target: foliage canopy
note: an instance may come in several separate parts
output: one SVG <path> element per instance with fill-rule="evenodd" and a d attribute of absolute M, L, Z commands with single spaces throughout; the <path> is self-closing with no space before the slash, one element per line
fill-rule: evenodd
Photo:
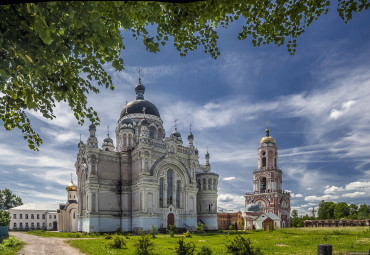
<path fill-rule="evenodd" d="M 14 194 L 13 194 L 11 190 L 7 189 L 2 189 L 4 190 L 0 190 L 0 210 L 2 205 L 3 205 L 6 210 L 10 209 L 11 208 L 19 206 L 23 204 L 22 199 Z"/>
<path fill-rule="evenodd" d="M 6 130 L 17 128 L 23 132 L 30 148 L 37 151 L 43 139 L 32 128 L 26 112 L 33 111 L 40 113 L 44 118 L 51 119 L 55 118 L 53 110 L 57 102 L 67 102 L 80 125 L 87 119 L 95 123 L 100 123 L 97 114 L 87 103 L 87 92 L 98 93 L 100 87 L 115 89 L 111 77 L 105 69 L 105 64 L 109 63 L 118 71 L 123 70 L 123 60 L 120 55 L 124 47 L 122 31 L 130 32 L 133 37 L 142 41 L 148 51 L 157 52 L 172 38 L 175 47 L 183 57 L 190 51 L 194 51 L 200 46 L 215 59 L 220 55 L 217 45 L 219 28 L 227 28 L 229 24 L 241 18 L 244 23 L 238 35 L 239 40 L 250 39 L 254 46 L 273 43 L 279 46 L 286 45 L 291 54 L 295 53 L 298 38 L 312 22 L 328 12 L 331 2 L 327 0 L 280 0 L 276 1 L 244 0 L 214 0 L 210 1 L 198 1 L 185 4 L 147 1 L 104 2 L 98 1 L 69 1 L 30 3 L 5 5 L 0 6 L 0 117 Z M 370 5 L 367 0 L 339 0 L 337 8 L 340 17 L 346 22 L 352 19 L 353 13 L 369 9 Z"/>

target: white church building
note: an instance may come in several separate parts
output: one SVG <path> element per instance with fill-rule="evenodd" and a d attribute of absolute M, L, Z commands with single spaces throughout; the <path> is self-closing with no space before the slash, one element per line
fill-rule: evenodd
<path fill-rule="evenodd" d="M 116 129 L 116 147 L 109 135 L 103 141 L 102 146 L 98 147 L 98 140 L 95 135 L 96 127 L 92 124 L 89 128 L 90 135 L 86 143 L 80 142 L 75 166 L 78 179 L 78 223 L 77 230 L 85 232 L 110 232 L 119 230 L 132 231 L 149 230 L 153 225 L 158 228 L 167 228 L 170 224 L 180 228 L 195 229 L 198 221 L 203 222 L 205 230 L 217 230 L 217 197 L 218 175 L 211 170 L 209 152 L 205 157 L 205 164 L 200 164 L 198 151 L 193 142 L 195 136 L 190 132 L 185 145 L 175 123 L 175 130 L 167 137 L 160 114 L 156 106 L 144 98 L 145 88 L 139 77 L 139 83 L 135 86 L 136 100 L 128 103 L 124 106 L 119 117 Z"/>

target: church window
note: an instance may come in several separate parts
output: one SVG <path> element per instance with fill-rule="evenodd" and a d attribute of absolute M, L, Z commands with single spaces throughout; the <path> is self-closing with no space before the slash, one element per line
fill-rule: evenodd
<path fill-rule="evenodd" d="M 263 157 L 262 160 L 262 167 L 265 167 L 266 165 L 266 157 Z"/>
<path fill-rule="evenodd" d="M 160 181 L 160 186 L 159 197 L 160 207 L 163 207 L 163 199 L 164 187 L 163 178 L 161 178 Z"/>
<path fill-rule="evenodd" d="M 201 187 L 201 182 L 198 178 L 197 185 L 197 187 L 200 191 Z"/>
<path fill-rule="evenodd" d="M 203 190 L 206 190 L 207 186 L 206 181 L 206 179 L 203 179 Z"/>
<path fill-rule="evenodd" d="M 179 209 L 180 205 L 180 186 L 181 182 L 179 181 L 177 181 L 176 192 L 176 205 Z"/>
<path fill-rule="evenodd" d="M 169 170 L 167 172 L 167 204 L 172 204 L 173 202 L 173 194 L 172 190 L 173 182 L 172 172 L 173 171 Z"/>
<path fill-rule="evenodd" d="M 266 178 L 265 177 L 261 179 L 260 188 L 261 192 L 264 192 L 266 189 Z"/>
<path fill-rule="evenodd" d="M 213 181 L 213 189 L 216 190 L 217 190 L 217 181 L 215 178 Z"/>
<path fill-rule="evenodd" d="M 126 132 L 123 136 L 123 147 L 127 147 L 127 137 Z"/>
<path fill-rule="evenodd" d="M 208 190 L 212 190 L 212 179 L 208 179 Z"/>
<path fill-rule="evenodd" d="M 211 211 L 211 204 L 209 204 L 209 211 Z"/>
<path fill-rule="evenodd" d="M 153 139 L 155 138 L 155 127 L 151 126 L 149 129 L 149 137 Z"/>
<path fill-rule="evenodd" d="M 73 213 L 73 219 L 77 218 L 76 217 L 76 215 L 74 211 Z"/>

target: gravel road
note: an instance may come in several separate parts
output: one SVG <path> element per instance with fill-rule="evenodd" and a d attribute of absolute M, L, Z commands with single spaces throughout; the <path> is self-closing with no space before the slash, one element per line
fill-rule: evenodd
<path fill-rule="evenodd" d="M 69 239 L 59 238 L 40 237 L 20 232 L 10 232 L 10 235 L 15 237 L 25 243 L 24 247 L 17 253 L 20 255 L 66 255 L 66 254 L 70 255 L 74 255 L 83 254 L 77 249 L 70 246 L 63 241 Z"/>

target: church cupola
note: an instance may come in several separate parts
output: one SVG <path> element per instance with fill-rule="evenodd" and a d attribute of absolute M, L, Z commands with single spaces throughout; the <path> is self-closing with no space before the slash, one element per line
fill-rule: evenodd
<path fill-rule="evenodd" d="M 102 149 L 106 151 L 114 151 L 114 147 L 113 140 L 109 137 L 109 133 L 108 133 L 106 138 L 103 141 Z"/>
<path fill-rule="evenodd" d="M 190 134 L 188 136 L 189 147 L 194 147 L 193 143 L 194 139 L 194 137 L 191 131 L 190 130 Z"/>
<path fill-rule="evenodd" d="M 73 183 L 72 174 L 71 175 L 71 181 L 66 187 L 66 191 L 68 192 L 68 196 L 67 200 L 70 201 L 77 200 L 76 197 L 77 190 L 77 186 Z"/>
<path fill-rule="evenodd" d="M 136 100 L 144 100 L 145 87 L 141 82 L 141 78 L 139 78 L 139 82 L 135 87 L 136 96 Z"/>
<path fill-rule="evenodd" d="M 209 163 L 210 157 L 210 153 L 209 155 L 208 149 L 206 155 L 205 153 L 205 157 L 206 163 L 205 164 L 206 166 L 210 166 L 210 161 Z"/>
<path fill-rule="evenodd" d="M 96 137 L 95 136 L 96 130 L 96 126 L 92 123 L 89 127 L 89 131 L 90 135 L 87 141 L 87 146 L 90 148 L 98 148 L 98 142 Z"/>

